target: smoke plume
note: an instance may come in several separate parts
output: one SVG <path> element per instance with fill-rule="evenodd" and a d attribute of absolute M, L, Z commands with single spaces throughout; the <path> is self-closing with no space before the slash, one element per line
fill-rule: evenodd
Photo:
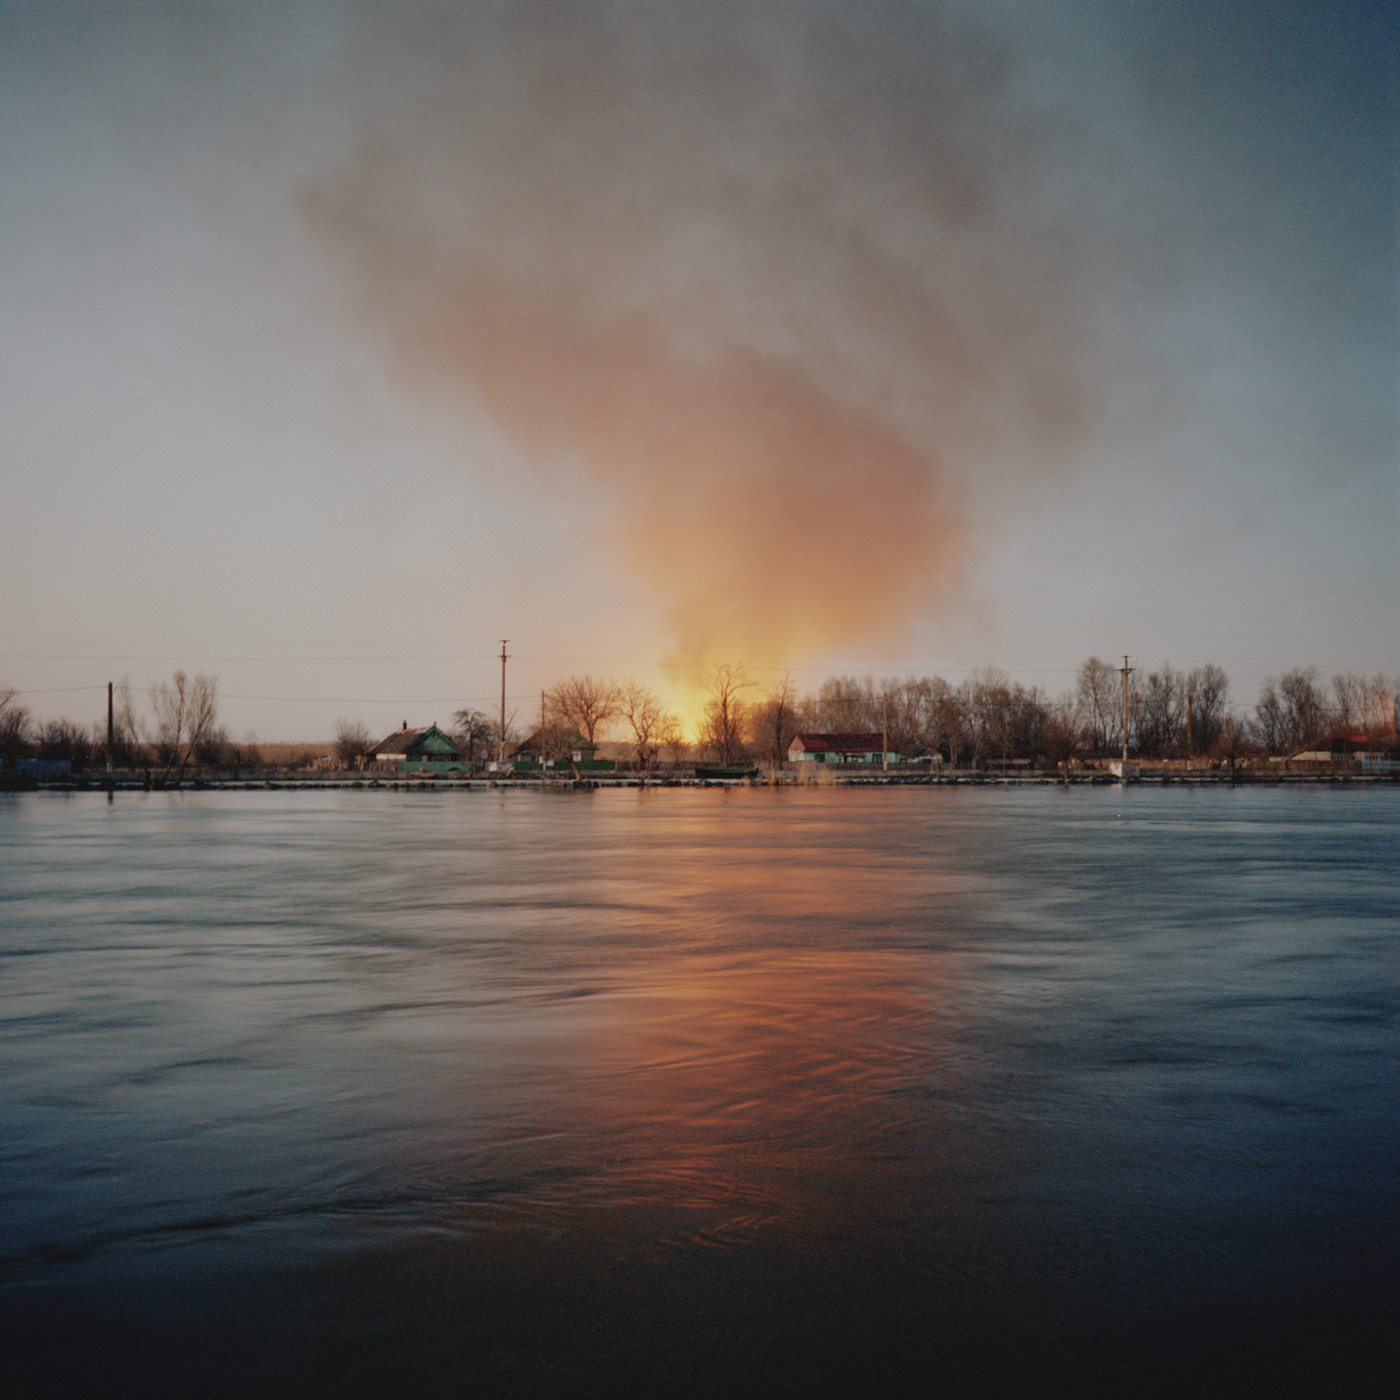
<path fill-rule="evenodd" d="M 356 154 L 305 193 L 311 225 L 344 257 L 364 316 L 387 343 L 405 384 L 504 435 L 540 473 L 577 472 L 598 488 L 621 555 L 667 610 L 677 655 L 702 659 L 728 654 L 774 665 L 833 646 L 896 636 L 909 619 L 956 600 L 976 547 L 968 496 L 981 474 L 1061 457 L 1095 410 L 1086 387 L 1093 340 L 1082 307 L 1081 265 L 1095 254 L 1064 213 L 1087 136 L 1056 131 L 1025 89 L 1013 45 L 929 4 L 697 6 L 663 17 L 656 6 L 541 3 L 459 12 L 415 6 L 393 33 L 369 23 L 355 104 Z"/>

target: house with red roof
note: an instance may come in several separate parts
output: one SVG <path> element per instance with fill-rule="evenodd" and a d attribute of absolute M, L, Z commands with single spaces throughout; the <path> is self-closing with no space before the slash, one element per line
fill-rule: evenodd
<path fill-rule="evenodd" d="M 881 734 L 858 732 L 837 732 L 833 733 L 799 733 L 794 736 L 788 748 L 788 761 L 794 763 L 894 763 L 900 761 L 900 755 L 892 749 L 887 749 Z"/>

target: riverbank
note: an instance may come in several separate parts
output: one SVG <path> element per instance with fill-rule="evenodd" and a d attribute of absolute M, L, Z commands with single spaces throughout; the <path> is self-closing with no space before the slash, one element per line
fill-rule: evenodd
<path fill-rule="evenodd" d="M 741 778 L 705 777 L 686 772 L 658 775 L 626 774 L 592 775 L 576 780 L 570 776 L 529 774 L 453 776 L 439 775 L 375 776 L 347 773 L 272 772 L 268 773 L 201 774 L 178 784 L 148 780 L 138 773 L 86 774 L 7 781 L 0 791 L 54 791 L 343 790 L 429 791 L 498 789 L 552 791 L 585 788 L 876 787 L 988 787 L 1121 786 L 1125 781 L 1109 772 L 1038 773 L 946 772 L 849 772 L 824 769 L 816 773 L 788 770 Z M 1400 784 L 1400 773 L 1343 771 L 1213 770 L 1146 770 L 1127 778 L 1127 785 L 1152 787 L 1289 786 L 1383 786 Z"/>

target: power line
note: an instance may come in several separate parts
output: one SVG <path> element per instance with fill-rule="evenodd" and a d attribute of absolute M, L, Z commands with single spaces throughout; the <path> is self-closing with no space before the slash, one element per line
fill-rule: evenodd
<path fill-rule="evenodd" d="M 18 695 L 40 695 L 99 691 L 105 689 L 105 684 L 92 685 L 61 687 L 51 687 L 15 688 L 14 693 Z"/>

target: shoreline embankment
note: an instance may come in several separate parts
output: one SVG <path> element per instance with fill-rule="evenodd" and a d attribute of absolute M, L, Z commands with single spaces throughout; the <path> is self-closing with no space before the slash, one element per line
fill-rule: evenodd
<path fill-rule="evenodd" d="M 738 778 L 699 777 L 685 773 L 657 775 L 629 774 L 589 775 L 585 777 L 489 774 L 466 776 L 422 775 L 390 776 L 330 773 L 207 774 L 163 784 L 139 774 L 89 774 L 2 782 L 0 791 L 94 792 L 299 791 L 550 791 L 620 788 L 726 788 L 1019 787 L 1240 787 L 1365 787 L 1400 785 L 1400 772 L 1309 771 L 1264 771 L 1244 768 L 1233 773 L 1221 770 L 1144 771 L 1125 779 L 1106 772 L 1038 773 L 950 772 L 798 773 L 788 770 Z"/>

